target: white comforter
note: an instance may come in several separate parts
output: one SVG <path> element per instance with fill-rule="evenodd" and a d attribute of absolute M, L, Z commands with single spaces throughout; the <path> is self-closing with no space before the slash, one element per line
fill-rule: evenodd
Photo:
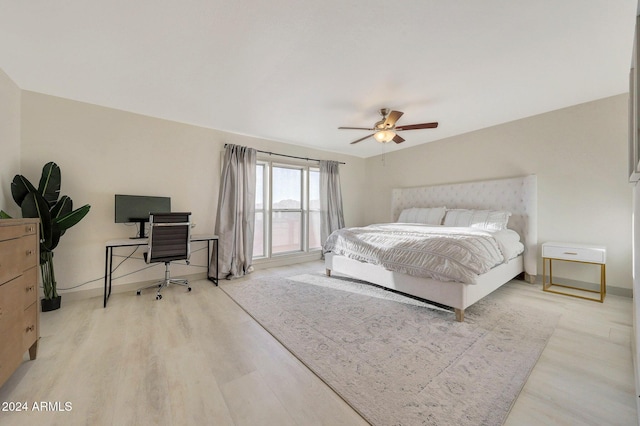
<path fill-rule="evenodd" d="M 477 276 L 510 259 L 520 252 L 522 244 L 500 236 L 505 232 L 496 233 L 474 228 L 466 228 L 390 223 L 356 228 L 344 228 L 331 234 L 323 247 L 323 251 L 365 262 L 382 266 L 389 270 L 420 277 L 432 278 L 441 281 L 453 281 L 474 284 Z"/>

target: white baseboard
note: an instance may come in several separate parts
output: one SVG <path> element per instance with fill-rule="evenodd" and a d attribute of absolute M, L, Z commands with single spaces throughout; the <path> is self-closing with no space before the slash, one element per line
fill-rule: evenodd
<path fill-rule="evenodd" d="M 253 265 L 254 269 L 257 270 L 290 265 L 312 261 L 321 259 L 321 255 L 320 250 L 316 252 L 302 254 L 290 255 L 279 257 L 273 257 L 270 259 L 262 259 L 254 260 Z"/>
<path fill-rule="evenodd" d="M 59 292 L 60 295 L 63 296 L 63 300 L 67 302 L 69 301 L 82 300 L 97 297 L 104 297 L 104 287 L 99 288 L 94 288 L 85 290 L 81 290 L 64 292 Z M 136 282 L 117 285 L 112 285 L 111 295 L 121 293 L 132 292 L 140 288 L 153 284 L 156 280 L 148 280 L 146 281 Z M 207 272 L 202 272 L 200 273 L 185 275 L 180 275 L 180 278 L 185 278 L 192 281 L 207 279 Z"/>
<path fill-rule="evenodd" d="M 595 291 L 599 291 L 600 287 L 600 283 L 592 283 L 575 280 L 564 278 L 554 278 L 554 282 L 558 281 L 560 283 L 582 288 L 589 290 Z M 606 295 L 614 295 L 624 297 L 633 298 L 633 290 L 629 288 L 625 288 L 613 286 L 607 284 L 606 289 Z M 538 275 L 536 281 L 537 284 L 542 284 L 542 275 Z"/>
<path fill-rule="evenodd" d="M 317 260 L 321 259 L 321 254 L 318 250 L 317 252 L 270 258 L 272 259 L 259 259 L 255 261 L 253 265 L 256 270 L 290 265 Z M 91 298 L 104 296 L 104 287 L 63 292 L 59 290 L 59 294 L 63 296 L 64 301 L 82 300 Z M 112 289 L 112 294 L 132 292 L 144 286 L 152 284 L 155 280 L 142 281 L 122 284 L 113 284 Z M 179 276 L 192 280 L 200 280 L 207 279 L 207 272 L 198 273 Z"/>

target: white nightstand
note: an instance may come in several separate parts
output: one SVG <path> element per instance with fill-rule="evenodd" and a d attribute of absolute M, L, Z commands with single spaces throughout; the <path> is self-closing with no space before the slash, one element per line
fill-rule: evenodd
<path fill-rule="evenodd" d="M 597 246 L 567 243 L 548 242 L 542 245 L 543 270 L 543 290 L 549 292 L 571 296 L 589 300 L 603 302 L 606 294 L 606 248 L 602 246 Z M 561 284 L 553 283 L 552 272 L 552 262 L 555 260 L 600 265 L 600 290 L 592 290 Z M 577 294 L 551 289 L 552 286 L 577 290 L 581 292 L 585 292 L 598 294 L 599 298 L 588 297 Z M 549 281 L 546 280 L 546 272 L 547 260 L 549 264 Z"/>

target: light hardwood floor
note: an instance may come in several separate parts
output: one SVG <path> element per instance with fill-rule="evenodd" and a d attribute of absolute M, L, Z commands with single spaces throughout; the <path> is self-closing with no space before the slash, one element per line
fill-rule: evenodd
<path fill-rule="evenodd" d="M 205 280 L 192 282 L 193 291 L 189 293 L 178 287 L 165 290 L 163 299 L 157 302 L 150 291 L 138 297 L 133 292 L 113 295 L 106 310 L 102 308 L 102 297 L 65 303 L 61 310 L 41 314 L 41 339 L 37 361 L 26 361 L 0 390 L 0 403 L 27 402 L 29 412 L 0 412 L 0 424 L 5 425 L 158 425 L 365 425 L 365 421 L 326 385 L 304 366 L 223 292 Z M 631 346 L 632 303 L 630 299 L 609 295 L 602 304 L 542 292 L 541 286 L 514 281 L 498 290 L 505 300 L 562 313 L 560 322 L 507 419 L 506 425 L 637 425 Z M 325 271 L 321 262 L 310 262 L 305 264 L 257 271 L 244 280 L 274 275 L 291 276 L 302 273 Z M 42 402 L 71 404 L 71 411 L 33 411 L 33 404 Z"/>

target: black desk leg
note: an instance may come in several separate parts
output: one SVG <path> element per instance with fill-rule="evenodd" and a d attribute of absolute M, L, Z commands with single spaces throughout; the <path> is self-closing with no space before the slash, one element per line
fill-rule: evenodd
<path fill-rule="evenodd" d="M 109 271 L 108 290 L 108 298 L 110 297 L 112 289 L 112 272 L 113 262 L 113 246 L 110 251 L 109 258 Z"/>
<path fill-rule="evenodd" d="M 110 247 L 107 246 L 105 250 L 105 266 L 104 287 L 104 296 L 103 307 L 106 308 L 108 297 L 110 294 L 110 290 L 108 296 L 107 287 L 107 283 L 110 276 L 109 272 L 110 268 L 109 262 L 110 256 L 109 257 L 110 251 Z"/>
<path fill-rule="evenodd" d="M 104 298 L 103 307 L 106 308 L 108 300 L 111 294 L 112 286 L 112 275 L 113 253 L 113 247 L 107 247 L 105 254 L 105 273 L 104 294 Z"/>
<path fill-rule="evenodd" d="M 207 241 L 207 259 L 208 263 L 207 268 L 207 276 L 209 280 L 213 282 L 217 287 L 218 283 L 218 251 L 219 253 L 218 246 L 218 238 Z M 211 262 L 210 255 L 211 257 L 210 248 L 210 243 L 215 244 L 216 258 L 215 275 L 212 277 L 210 273 L 211 269 Z"/>
<path fill-rule="evenodd" d="M 218 281 L 219 267 L 219 248 L 218 244 L 219 240 L 217 237 L 214 241 L 215 246 L 216 250 L 216 266 L 215 281 L 216 287 L 219 283 Z"/>

